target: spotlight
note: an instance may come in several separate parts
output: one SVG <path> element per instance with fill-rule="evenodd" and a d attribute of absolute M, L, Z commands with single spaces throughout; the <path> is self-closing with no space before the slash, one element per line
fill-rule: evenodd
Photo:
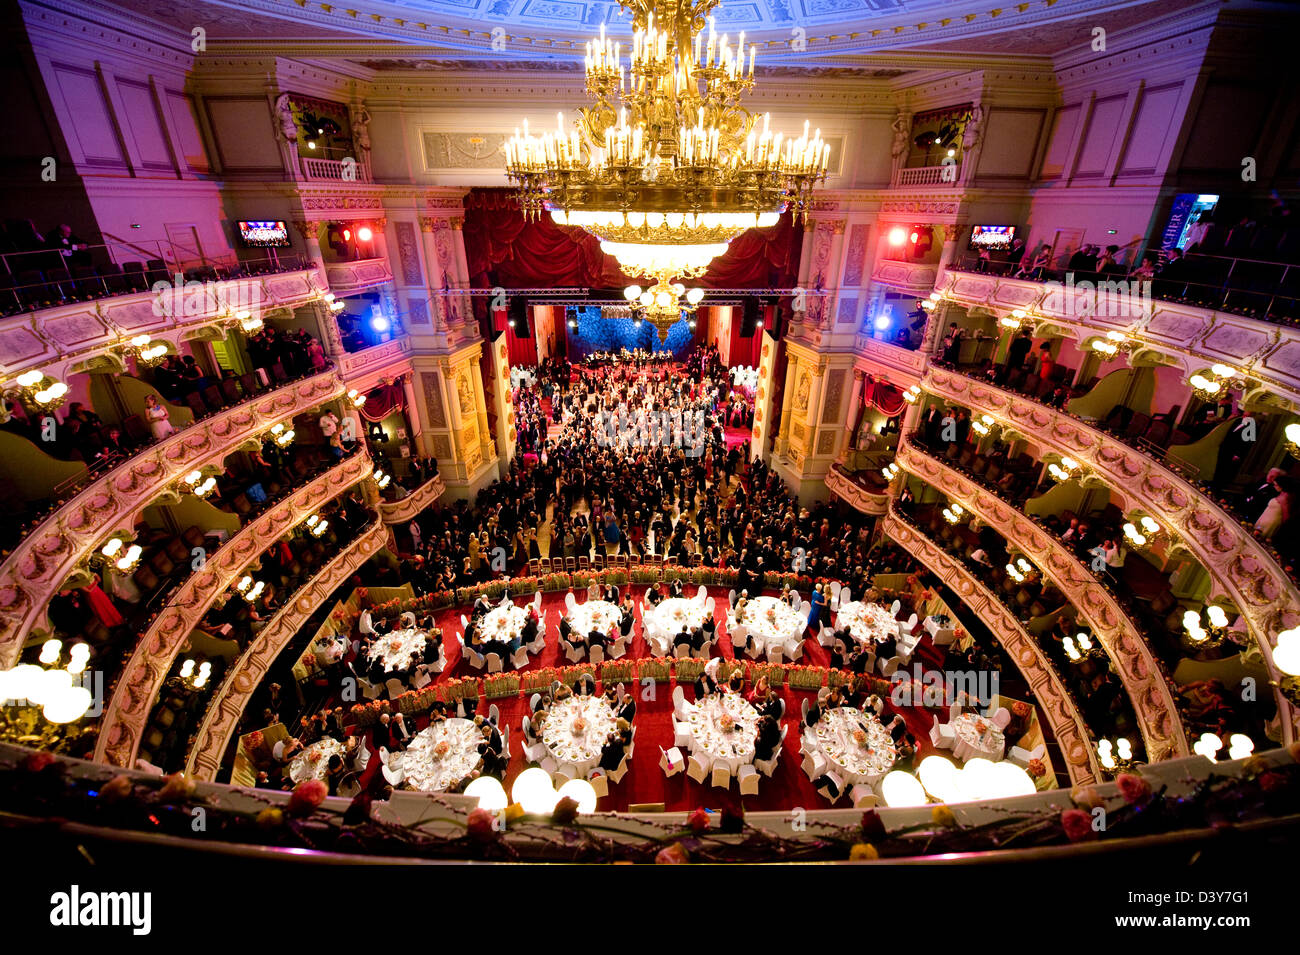
<path fill-rule="evenodd" d="M 363 226 L 357 230 L 357 238 L 363 242 L 368 242 L 372 240 L 373 236 L 373 231 L 368 227 Z"/>
<path fill-rule="evenodd" d="M 370 325 L 373 330 L 378 333 L 385 333 L 391 329 L 391 322 L 387 317 L 380 313 L 375 313 L 370 320 Z M 513 327 L 513 320 L 511 324 Z"/>
<path fill-rule="evenodd" d="M 890 326 L 890 320 L 888 316 L 883 314 L 874 319 L 874 326 L 877 331 L 882 331 L 887 330 Z"/>
<path fill-rule="evenodd" d="M 902 246 L 907 239 L 907 231 L 901 227 L 894 227 L 889 233 L 888 239 L 890 244 L 896 246 Z"/>

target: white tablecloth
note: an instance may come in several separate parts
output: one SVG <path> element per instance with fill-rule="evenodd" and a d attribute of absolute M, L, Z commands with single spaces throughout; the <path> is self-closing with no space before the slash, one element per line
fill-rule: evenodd
<path fill-rule="evenodd" d="M 807 742 L 815 746 L 828 760 L 831 771 L 844 778 L 847 783 L 876 783 L 890 770 L 897 758 L 897 752 L 889 734 L 876 716 L 851 707 L 841 707 L 825 712 L 806 738 Z"/>
<path fill-rule="evenodd" d="M 602 696 L 575 696 L 551 705 L 541 729 L 542 741 L 551 757 L 560 765 L 570 765 L 576 768 L 578 775 L 584 776 L 598 765 L 603 744 L 615 727 L 615 714 L 608 701 Z"/>
<path fill-rule="evenodd" d="M 477 747 L 483 737 L 478 728 L 469 720 L 455 718 L 433 723 L 413 737 L 404 752 L 390 754 L 389 768 L 402 770 L 404 774 L 403 787 L 428 792 L 443 792 L 465 777 L 478 766 L 481 760 Z"/>
<path fill-rule="evenodd" d="M 870 645 L 891 635 L 897 635 L 897 622 L 889 609 L 878 604 L 855 601 L 842 605 L 836 615 L 836 629 L 848 626 L 852 637 L 858 642 Z"/>
<path fill-rule="evenodd" d="M 499 640 L 507 642 L 521 639 L 523 629 L 527 621 L 527 608 L 511 604 L 507 606 L 494 608 L 483 616 L 478 635 L 482 641 Z"/>
<path fill-rule="evenodd" d="M 294 757 L 289 766 L 289 776 L 295 784 L 311 778 L 324 779 L 328 768 L 329 759 L 333 755 L 338 755 L 342 758 L 345 754 L 344 744 L 331 737 L 325 737 L 305 749 Z"/>
<path fill-rule="evenodd" d="M 686 702 L 687 720 L 692 735 L 691 752 L 708 761 L 723 762 L 735 775 L 741 765 L 754 762 L 759 712 L 739 694 L 728 692 L 710 694 L 696 703 Z M 725 728 L 724 716 L 733 723 L 730 729 Z"/>
<path fill-rule="evenodd" d="M 665 654 L 675 635 L 680 633 L 684 622 L 689 630 L 702 625 L 705 618 L 710 612 L 709 608 L 692 599 L 682 598 L 670 598 L 665 600 L 647 614 L 643 614 L 643 623 L 647 638 L 655 642 L 657 651 L 661 654 Z"/>
<path fill-rule="evenodd" d="M 373 663 L 377 658 L 382 661 L 386 672 L 400 672 L 410 669 L 412 655 L 417 651 L 424 651 L 427 634 L 425 630 L 411 629 L 395 630 L 376 639 L 367 650 L 367 659 Z"/>
<path fill-rule="evenodd" d="M 594 629 L 604 634 L 608 635 L 612 626 L 617 629 L 622 617 L 622 612 L 616 604 L 602 600 L 590 600 L 582 604 L 577 605 L 567 618 L 574 632 L 574 638 L 584 638 Z"/>
<path fill-rule="evenodd" d="M 956 720 L 951 721 L 955 736 L 953 754 L 962 761 L 977 757 L 998 761 L 1003 758 L 1005 745 L 1005 736 L 989 719 L 975 714 L 968 713 L 959 715 Z"/>
<path fill-rule="evenodd" d="M 788 656 L 801 638 L 807 624 L 807 616 L 796 612 L 778 598 L 767 596 L 760 596 L 748 600 L 736 622 L 746 627 L 759 652 L 765 652 L 769 646 L 779 644 L 786 648 Z"/>

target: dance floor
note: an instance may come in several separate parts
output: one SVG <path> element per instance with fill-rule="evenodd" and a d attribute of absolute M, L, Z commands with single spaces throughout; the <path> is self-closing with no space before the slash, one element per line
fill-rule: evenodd
<path fill-rule="evenodd" d="M 666 779 L 659 765 L 661 750 L 673 746 L 671 682 L 650 687 L 634 686 L 638 708 L 635 715 L 636 743 L 628 774 L 599 803 L 600 810 L 626 810 L 630 805 L 662 803 L 667 811 L 694 809 L 700 805 L 711 809 L 740 808 L 756 810 L 827 807 L 829 803 L 817 793 L 800 767 L 800 714 L 803 700 L 815 698 L 814 692 L 785 688 L 787 734 L 782 757 L 773 776 L 761 780 L 759 796 L 740 797 L 734 780 L 729 790 L 698 784 L 683 772 Z M 521 718 L 527 712 L 528 698 L 522 696 L 491 701 L 481 696 L 478 711 L 485 715 L 491 702 L 498 706 L 501 722 L 510 727 L 510 763 L 505 782 L 507 792 L 514 777 L 529 765 L 522 756 Z M 543 594 L 543 608 L 548 622 L 545 649 L 523 670 L 570 665 L 559 651 L 559 619 L 564 610 L 564 592 Z M 899 710 L 921 745 L 916 761 L 931 752 L 928 735 L 933 713 L 917 706 Z M 708 594 L 714 598 L 720 636 L 713 653 L 731 659 L 734 651 L 724 633 L 729 591 L 711 587 Z M 459 644 L 448 643 L 448 665 L 438 681 L 480 674 L 461 659 Z M 802 664 L 829 666 L 828 651 L 812 640 L 806 641 Z M 444 633 L 459 632 L 462 607 L 443 610 L 436 618 Z M 634 628 L 635 639 L 626 658 L 651 656 L 642 635 L 639 613 Z M 941 653 L 925 637 L 913 659 L 940 665 Z M 378 770 L 379 760 L 371 760 L 364 782 Z M 645 587 L 633 585 L 635 598 L 640 599 Z M 692 685 L 683 687 L 688 700 L 694 697 Z M 848 805 L 846 796 L 837 805 L 842 808 Z M 886 720 L 893 711 L 887 702 Z M 416 727 L 426 724 L 422 717 Z"/>

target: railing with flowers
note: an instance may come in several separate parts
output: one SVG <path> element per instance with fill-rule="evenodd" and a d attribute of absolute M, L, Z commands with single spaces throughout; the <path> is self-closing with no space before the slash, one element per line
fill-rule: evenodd
<path fill-rule="evenodd" d="M 1016 665 L 1033 691 L 1060 748 L 1073 784 L 1089 783 L 1099 778 L 1100 771 L 1086 724 L 1076 704 L 1042 650 L 1011 611 L 958 561 L 892 509 L 882 522 L 883 533 L 899 544 L 946 583 L 989 629 Z"/>
<path fill-rule="evenodd" d="M 188 757 L 186 770 L 201 779 L 214 779 L 248 701 L 275 660 L 306 621 L 322 606 L 332 593 L 360 567 L 386 545 L 387 530 L 381 521 L 376 520 L 298 589 L 271 619 L 236 663 L 211 700 Z M 121 756 L 124 751 L 120 746 L 116 755 Z"/>
<path fill-rule="evenodd" d="M 130 528 L 143 508 L 188 473 L 218 463 L 248 440 L 281 422 L 343 394 L 344 384 L 332 370 L 273 390 L 208 418 L 145 449 L 96 480 L 55 511 L 25 537 L 0 567 L 0 664 L 13 666 L 29 633 L 39 624 L 54 594 L 77 568 L 118 528 Z"/>
<path fill-rule="evenodd" d="M 895 460 L 899 467 L 917 476 L 971 510 L 974 515 L 995 529 L 1047 575 L 1097 636 L 1123 682 L 1137 716 L 1147 754 L 1152 761 L 1188 755 L 1188 744 L 1170 681 L 1136 625 L 1084 564 L 1067 548 L 1009 503 L 916 446 L 904 435 Z"/>
<path fill-rule="evenodd" d="M 114 761 L 129 748 L 138 747 L 138 728 L 143 726 L 151 706 L 186 641 L 220 595 L 226 593 L 253 560 L 267 548 L 315 510 L 341 494 L 371 473 L 372 461 L 362 451 L 342 461 L 267 510 L 244 527 L 204 561 L 203 567 L 193 573 L 140 637 L 107 702 L 95 753 L 98 760 Z"/>
<path fill-rule="evenodd" d="M 1164 465 L 1076 417 L 951 370 L 931 368 L 924 379 L 925 391 L 991 417 L 1038 442 L 1044 451 L 1072 458 L 1104 478 L 1113 491 L 1129 502 L 1123 509 L 1142 509 L 1176 534 L 1241 611 L 1272 680 L 1280 682 L 1281 676 L 1272 660 L 1272 642 L 1276 634 L 1300 622 L 1300 588 L 1271 551 L 1212 498 Z M 1294 740 L 1293 712 L 1283 693 L 1275 692 L 1286 743 Z"/>

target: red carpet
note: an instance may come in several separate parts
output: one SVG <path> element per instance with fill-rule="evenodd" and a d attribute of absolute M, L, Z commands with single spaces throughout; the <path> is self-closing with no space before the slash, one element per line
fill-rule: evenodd
<path fill-rule="evenodd" d="M 695 782 L 683 772 L 666 779 L 659 766 L 660 748 L 672 748 L 672 692 L 674 683 L 632 688 L 637 698 L 635 751 L 627 774 L 598 805 L 601 810 L 625 810 L 633 803 L 663 803 L 667 811 L 688 810 L 700 806 L 715 809 L 740 806 L 742 799 L 734 782 L 728 791 Z M 742 797 L 745 810 L 777 810 L 797 807 L 824 808 L 830 804 L 817 793 L 801 768 L 799 725 L 802 701 L 815 695 L 811 692 L 784 688 L 787 729 L 783 755 L 772 777 L 761 780 L 759 796 Z M 485 715 L 491 702 L 498 706 L 502 723 L 509 726 L 511 759 L 505 783 L 508 792 L 514 777 L 528 766 L 522 755 L 521 718 L 527 711 L 528 698 L 522 696 L 491 701 L 481 696 L 478 711 Z M 545 650 L 523 670 L 568 665 L 558 649 L 558 619 L 564 608 L 564 592 L 544 594 L 542 610 L 549 613 Z M 922 745 L 917 760 L 929 753 L 930 712 L 916 706 L 901 710 L 906 723 Z M 448 643 L 448 666 L 439 681 L 478 674 L 461 661 L 459 644 Z M 818 666 L 829 666 L 828 652 L 813 641 L 806 641 L 802 663 Z M 436 615 L 444 633 L 459 632 L 462 608 L 451 608 Z M 728 591 L 710 588 L 721 633 L 725 628 Z M 649 656 L 638 616 L 628 658 Z M 938 663 L 940 654 L 925 638 L 914 657 L 925 665 Z M 731 641 L 721 636 L 717 645 L 723 657 L 733 657 Z M 365 781 L 379 769 L 377 758 L 370 763 Z M 644 593 L 644 586 L 633 585 L 636 599 Z M 693 688 L 685 685 L 686 698 L 693 699 Z M 846 796 L 837 805 L 842 808 L 848 805 Z M 653 690 L 654 699 L 644 698 Z M 886 718 L 891 711 L 887 703 Z"/>

